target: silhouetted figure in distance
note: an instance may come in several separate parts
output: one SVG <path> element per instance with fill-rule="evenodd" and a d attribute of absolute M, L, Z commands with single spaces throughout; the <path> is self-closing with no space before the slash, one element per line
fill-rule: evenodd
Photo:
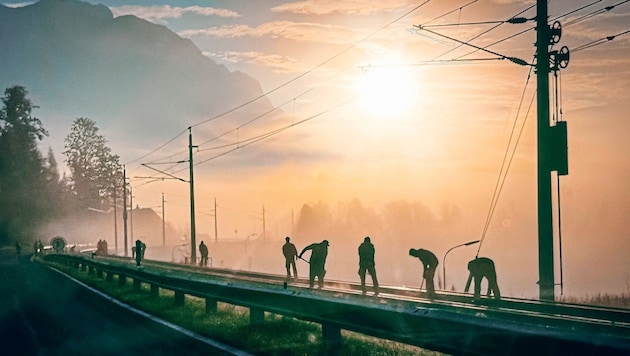
<path fill-rule="evenodd" d="M 309 288 L 313 288 L 315 277 L 319 278 L 318 279 L 318 285 L 320 289 L 323 288 L 325 272 L 325 264 L 328 252 L 329 241 L 325 240 L 319 243 L 314 243 L 305 247 L 298 256 L 302 259 L 302 255 L 308 250 L 312 250 L 310 259 L 309 264 Z"/>
<path fill-rule="evenodd" d="M 370 274 L 373 283 L 375 295 L 378 295 L 379 291 L 379 286 L 375 270 L 375 262 L 374 260 L 375 250 L 374 246 L 371 242 L 370 237 L 365 237 L 364 242 L 360 245 L 358 249 L 359 259 L 359 269 L 358 273 L 360 277 L 362 290 L 362 294 L 365 295 L 366 293 L 366 288 L 365 284 L 366 272 Z"/>
<path fill-rule="evenodd" d="M 492 292 L 496 300 L 500 300 L 500 293 L 497 281 L 495 266 L 493 261 L 488 258 L 482 257 L 480 258 L 476 258 L 468 263 L 468 269 L 470 272 L 465 289 L 465 293 L 467 293 L 470 287 L 471 282 L 474 278 L 474 300 L 480 300 L 481 283 L 484 276 L 488 281 L 488 286 L 487 295 L 489 298 Z"/>
<path fill-rule="evenodd" d="M 136 265 L 139 267 L 143 259 L 143 253 L 146 245 L 142 242 L 140 240 L 136 240 L 135 245 L 135 255 Z"/>
<path fill-rule="evenodd" d="M 293 271 L 293 278 L 296 279 L 298 278 L 296 264 L 296 258 L 298 254 L 296 247 L 293 243 L 290 242 L 290 237 L 287 236 L 285 239 L 285 243 L 282 248 L 282 251 L 285 258 L 285 264 L 287 275 L 287 279 L 291 279 L 291 272 L 290 274 L 291 268 Z"/>
<path fill-rule="evenodd" d="M 415 257 L 419 258 L 423 265 L 423 277 L 426 281 L 426 288 L 428 296 L 431 298 L 435 295 L 434 280 L 434 275 L 438 264 L 438 260 L 436 256 L 431 252 L 427 250 L 423 249 L 409 249 L 409 255 Z"/>
<path fill-rule="evenodd" d="M 201 254 L 200 266 L 207 266 L 208 258 L 208 249 L 206 245 L 205 245 L 203 241 L 202 240 L 199 246 L 200 256 Z"/>

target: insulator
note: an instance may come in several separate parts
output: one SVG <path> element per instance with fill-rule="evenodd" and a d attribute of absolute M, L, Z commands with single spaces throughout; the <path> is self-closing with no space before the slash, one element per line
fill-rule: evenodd
<path fill-rule="evenodd" d="M 549 54 L 550 68 L 552 71 L 556 71 L 562 68 L 563 69 L 567 67 L 569 62 L 570 56 L 570 52 L 568 47 L 564 46 L 558 51 L 550 51 Z"/>
<path fill-rule="evenodd" d="M 562 27 L 560 22 L 559 21 L 555 21 L 549 29 L 549 44 L 552 45 L 559 43 L 560 40 L 562 36 Z"/>
<path fill-rule="evenodd" d="M 505 22 L 512 24 L 518 24 L 525 23 L 530 20 L 529 19 L 522 17 L 516 17 L 508 20 Z"/>
<path fill-rule="evenodd" d="M 568 65 L 570 57 L 570 51 L 568 47 L 567 46 L 563 46 L 559 52 L 557 57 L 558 65 L 561 68 L 565 69 Z"/>

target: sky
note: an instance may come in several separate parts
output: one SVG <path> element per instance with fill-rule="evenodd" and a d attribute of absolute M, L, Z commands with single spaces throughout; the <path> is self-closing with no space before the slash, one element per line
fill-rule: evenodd
<path fill-rule="evenodd" d="M 512 57 L 534 64 L 535 22 L 497 25 L 515 16 L 535 17 L 534 1 L 481 0 L 463 1 L 278 0 L 268 1 L 137 0 L 133 1 L 88 1 L 107 5 L 115 16 L 133 15 L 166 27 L 197 45 L 204 55 L 232 71 L 242 71 L 258 80 L 264 93 L 281 112 L 281 118 L 251 129 L 223 119 L 200 124 L 239 142 L 294 123 L 278 134 L 217 157 L 213 137 L 194 134 L 195 143 L 203 142 L 195 154 L 197 231 L 213 235 L 216 198 L 220 238 L 241 238 L 262 233 L 263 207 L 267 232 L 280 241 L 293 232 L 292 220 L 304 203 L 326 202 L 331 206 L 354 199 L 378 211 L 390 201 L 421 202 L 437 214 L 444 203 L 458 206 L 462 220 L 456 234 L 411 242 L 442 256 L 452 246 L 482 238 L 481 255 L 492 257 L 505 274 L 504 295 L 529 296 L 537 295 L 536 172 L 535 105 L 530 107 L 537 83 L 530 66 L 519 65 L 503 58 Z M 630 36 L 630 4 L 623 1 L 564 1 L 549 1 L 549 16 L 562 22 L 562 37 L 553 50 L 566 46 L 571 50 L 569 65 L 550 78 L 553 93 L 558 92 L 553 118 L 568 122 L 569 175 L 560 178 L 565 289 L 571 295 L 630 292 L 630 218 L 630 175 L 629 144 Z M 133 143 L 112 141 L 131 177 L 135 206 L 158 208 L 165 192 L 167 217 L 184 230 L 188 223 L 188 185 L 176 181 L 150 182 L 139 177 L 155 174 L 140 164 L 164 160 L 186 151 L 188 136 L 165 131 L 152 147 L 136 147 Z M 515 152 L 487 233 L 482 233 L 503 160 Z M 453 252 L 453 264 L 472 258 L 477 248 Z M 187 179 L 185 165 L 170 172 Z M 385 237 L 371 236 L 377 248 L 386 243 Z M 23 6 L 24 2 L 2 0 L 6 5 Z M 508 144 L 510 137 L 519 137 L 518 144 Z M 452 274 L 458 283 L 467 276 Z M 617 4 L 611 11 L 597 11 Z M 476 46 L 460 45 L 456 39 Z M 182 131 L 192 124 L 182 122 Z M 116 132 L 103 131 L 112 138 Z"/>

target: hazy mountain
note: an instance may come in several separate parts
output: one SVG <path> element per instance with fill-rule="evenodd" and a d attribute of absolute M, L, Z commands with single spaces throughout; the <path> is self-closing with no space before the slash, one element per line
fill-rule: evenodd
<path fill-rule="evenodd" d="M 75 0 L 43 0 L 32 5 L 16 9 L 0 6 L 0 86 L 2 90 L 13 85 L 23 85 L 29 90 L 31 99 L 42 108 L 34 113 L 43 120 L 47 128 L 57 126 L 66 128 L 75 117 L 89 117 L 97 121 L 99 127 L 136 139 L 146 139 L 161 132 L 163 137 L 182 130 L 190 124 L 224 111 L 260 95 L 262 89 L 257 81 L 241 72 L 231 72 L 204 56 L 190 40 L 182 38 L 165 27 L 131 16 L 114 17 L 106 6 L 93 5 Z M 262 100 L 249 110 L 267 110 L 271 104 L 266 100 Z"/>

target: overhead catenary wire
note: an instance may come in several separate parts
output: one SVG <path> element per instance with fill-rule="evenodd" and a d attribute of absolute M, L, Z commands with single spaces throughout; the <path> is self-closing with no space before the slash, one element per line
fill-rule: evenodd
<path fill-rule="evenodd" d="M 253 144 L 273 136 L 289 129 L 296 126 L 310 121 L 339 108 L 348 104 L 353 99 L 349 99 L 338 104 L 332 107 L 310 116 L 304 119 L 276 129 L 272 131 L 241 141 L 237 143 L 231 143 L 232 146 L 237 145 L 233 149 L 216 155 L 206 159 L 195 162 L 195 166 L 200 165 L 207 162 L 223 156 L 242 148 L 246 147 Z M 177 173 L 183 171 L 182 170 L 175 172 Z"/>
<path fill-rule="evenodd" d="M 598 15 L 606 13 L 612 10 L 618 6 L 630 2 L 630 0 L 625 0 L 620 2 L 591 12 L 587 14 L 581 16 L 566 23 L 565 26 L 570 26 L 591 18 Z"/>
<path fill-rule="evenodd" d="M 484 52 L 492 54 L 501 58 L 509 60 L 517 64 L 522 65 L 527 65 L 531 66 L 532 65 L 523 60 L 515 57 L 506 56 L 494 51 L 490 50 L 486 48 L 477 46 L 473 44 L 468 41 L 462 41 L 454 38 L 425 28 L 420 26 L 419 29 L 450 40 L 461 44 L 467 46 L 471 47 Z"/>
<path fill-rule="evenodd" d="M 155 150 L 150 153 L 148 154 L 150 154 L 158 150 L 162 147 L 166 145 L 166 144 L 164 145 L 159 148 Z M 275 134 L 274 132 L 275 130 L 271 132 L 271 135 Z M 522 31 L 524 32 L 532 30 L 530 29 L 532 28 L 528 29 L 526 31 Z M 502 59 L 508 58 L 504 56 L 503 57 Z M 511 36 L 515 36 L 520 34 L 521 33 L 514 35 Z M 322 62 L 322 64 L 328 63 L 326 62 Z M 475 2 L 477 1 L 473 1 L 472 3 L 471 1 L 471 4 Z M 480 48 L 478 48 L 478 50 L 483 50 Z M 312 70 L 311 68 L 311 71 L 315 69 L 314 67 Z M 248 146 L 251 143 L 247 143 Z M 267 137 L 262 137 L 264 138 L 260 138 L 263 139 Z M 330 60 L 331 60 L 335 58 L 331 58 Z M 215 140 L 213 139 L 211 140 L 209 141 L 211 141 Z M 213 149 L 217 149 L 215 148 L 210 148 Z M 503 41 L 506 40 L 505 38 Z M 427 2 L 423 3 L 424 4 Z M 197 125 L 199 124 L 194 124 Z M 479 60 L 481 60 L 480 58 Z M 307 74 L 306 72 L 305 74 Z M 286 84 L 288 84 L 287 82 Z M 263 136 L 262 134 L 261 136 Z M 146 157 L 145 155 L 144 157 Z M 180 134 L 181 136 L 181 133 Z"/>
<path fill-rule="evenodd" d="M 618 37 L 629 34 L 630 33 L 630 29 L 629 29 L 614 35 L 601 38 L 602 39 L 595 40 L 585 44 L 576 47 L 572 50 L 572 54 L 573 53 L 588 49 L 611 41 Z"/>
<path fill-rule="evenodd" d="M 514 137 L 519 117 L 527 90 L 533 71 L 533 67 L 530 67 L 524 87 L 522 92 L 521 97 L 507 145 L 497 179 L 486 219 L 482 232 L 476 256 L 478 257 L 489 228 L 490 224 L 507 176 L 510 167 L 523 131 L 525 126 L 526 121 L 532 106 L 535 96 L 533 96 L 523 122 L 519 133 L 514 144 L 512 144 Z M 510 154 L 510 147 L 513 147 L 511 155 Z M 510 157 L 508 161 L 508 154 Z"/>
<path fill-rule="evenodd" d="M 359 45 L 368 40 L 380 32 L 388 28 L 402 19 L 408 16 L 430 2 L 432 0 L 426 0 L 409 10 L 400 16 L 391 21 L 339 52 L 297 76 L 266 92 L 265 92 L 258 96 L 232 108 L 210 118 L 198 122 L 190 126 L 191 128 L 199 126 L 227 115 L 251 104 L 304 77 L 358 46 Z M 166 146 L 188 130 L 187 128 L 165 143 L 148 153 L 129 162 L 130 163 L 134 163 L 139 161 L 158 151 Z M 475 0 L 470 3 L 478 1 L 479 0 Z"/>
<path fill-rule="evenodd" d="M 432 0 L 426 0 L 400 16 L 354 43 L 332 56 L 316 65 L 308 70 L 261 95 L 233 108 L 213 117 L 201 121 L 191 126 L 194 127 L 198 126 L 214 120 L 233 112 L 254 102 L 286 86 L 311 73 L 317 69 L 325 65 L 356 47 L 397 22 L 406 17 L 431 1 Z"/>

